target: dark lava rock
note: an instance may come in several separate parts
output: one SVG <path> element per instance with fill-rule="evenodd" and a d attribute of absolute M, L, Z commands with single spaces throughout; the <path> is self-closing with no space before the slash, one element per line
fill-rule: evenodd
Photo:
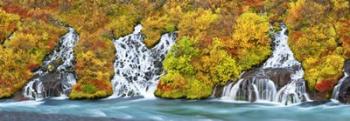
<path fill-rule="evenodd" d="M 293 70 L 289 68 L 269 68 L 265 69 L 258 68 L 254 69 L 253 69 L 243 74 L 241 78 L 247 80 L 251 81 L 252 80 L 255 78 L 258 79 L 268 79 L 273 81 L 278 89 L 279 89 L 291 81 L 291 75 L 293 72 Z"/>
<path fill-rule="evenodd" d="M 42 77 L 41 79 L 44 80 L 43 83 L 44 86 L 46 90 L 46 95 L 50 97 L 51 96 L 61 96 L 59 95 L 66 90 L 64 90 L 64 85 L 68 85 L 66 80 L 68 80 L 67 78 L 69 74 L 70 73 L 66 73 L 54 72 L 55 73 L 50 73 Z"/>
<path fill-rule="evenodd" d="M 213 91 L 213 92 L 212 96 L 215 97 L 221 97 L 223 92 L 223 90 L 225 86 L 223 85 L 216 85 Z M 229 81 L 229 83 L 230 83 L 230 82 Z M 227 84 L 226 83 L 226 85 L 227 85 Z"/>
<path fill-rule="evenodd" d="M 350 77 L 349 77 L 345 78 L 345 79 L 341 85 L 339 91 L 339 95 L 338 100 L 343 103 L 350 103 Z M 349 76 L 350 72 L 350 60 L 347 60 L 345 63 L 344 69 L 345 73 L 347 73 Z"/>
<path fill-rule="evenodd" d="M 12 99 L 16 101 L 21 101 L 28 100 L 28 98 L 24 97 L 22 93 L 22 91 L 18 91 L 13 95 Z"/>
<path fill-rule="evenodd" d="M 329 97 L 327 96 L 332 95 L 327 92 L 322 92 L 310 91 L 310 88 L 308 91 L 309 97 L 311 100 L 316 101 L 325 101 L 329 100 Z"/>
<path fill-rule="evenodd" d="M 293 74 L 292 70 L 283 68 L 279 68 L 275 69 L 265 69 L 265 73 L 267 77 L 271 80 L 275 82 L 275 83 L 279 90 L 282 86 L 283 86 L 290 82 L 291 81 L 291 77 L 290 79 L 292 72 Z"/>
<path fill-rule="evenodd" d="M 252 84 L 254 80 L 264 79 L 268 79 L 273 81 L 278 89 L 282 88 L 285 85 L 291 81 L 291 74 L 293 73 L 293 69 L 291 68 L 265 68 L 267 69 L 259 68 L 255 68 L 253 69 L 248 71 L 244 73 L 240 78 L 246 80 L 242 82 L 240 86 L 242 90 L 244 90 L 247 92 L 253 88 Z M 221 86 L 217 85 L 215 89 L 215 93 L 212 95 L 215 97 L 220 97 L 223 91 L 224 86 Z M 254 102 L 255 98 L 255 94 L 252 94 L 252 97 L 251 97 Z M 249 95 L 244 95 L 246 96 L 241 98 L 243 98 L 247 99 Z"/>
<path fill-rule="evenodd" d="M 346 81 L 345 79 L 342 85 L 341 84 L 339 95 L 338 100 L 343 103 L 350 103 L 350 77 L 348 77 L 347 79 L 346 77 Z"/>
<path fill-rule="evenodd" d="M 39 79 L 42 83 L 43 87 L 44 87 L 42 91 L 44 97 L 43 98 L 49 97 L 53 97 L 60 96 L 62 93 L 67 94 L 71 91 L 69 90 L 67 90 L 67 86 L 71 85 L 68 83 L 69 79 L 71 79 L 73 76 L 75 79 L 74 68 L 75 67 L 68 67 L 62 70 L 58 70 L 58 67 L 64 62 L 60 59 L 56 59 L 58 60 L 55 60 L 51 63 L 47 65 L 41 67 L 41 70 L 44 72 L 41 74 L 37 74 L 33 76 L 32 80 L 37 79 Z M 24 100 L 23 96 L 18 96 L 21 95 L 19 92 L 15 94 L 13 98 L 16 100 Z M 33 86 L 33 89 L 37 91 L 36 86 L 38 83 L 39 82 L 35 82 Z"/>

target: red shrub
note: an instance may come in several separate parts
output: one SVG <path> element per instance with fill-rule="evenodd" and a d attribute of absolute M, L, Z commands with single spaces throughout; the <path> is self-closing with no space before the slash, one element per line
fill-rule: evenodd
<path fill-rule="evenodd" d="M 167 92 L 172 90 L 172 87 L 169 85 L 165 83 L 159 83 L 157 87 L 157 89 L 161 90 L 163 92 Z M 161 82 L 161 81 L 160 80 L 160 82 Z"/>
<path fill-rule="evenodd" d="M 102 90 L 108 90 L 112 89 L 111 84 L 110 86 L 107 82 L 106 84 L 106 81 L 97 80 L 94 80 L 90 81 L 97 89 Z"/>
<path fill-rule="evenodd" d="M 75 90 L 79 92 L 81 91 L 81 85 L 80 84 L 76 84 L 74 87 L 74 91 Z"/>
<path fill-rule="evenodd" d="M 303 32 L 298 31 L 294 31 L 296 32 L 293 32 L 291 38 L 292 36 L 291 40 L 293 41 L 295 41 L 299 40 L 299 38 L 303 36 Z"/>
<path fill-rule="evenodd" d="M 3 8 L 6 12 L 11 13 L 17 14 L 21 16 L 22 17 L 29 17 L 32 15 L 29 15 L 28 10 L 25 9 L 20 6 L 16 5 L 6 5 L 8 6 L 4 6 Z"/>
<path fill-rule="evenodd" d="M 333 87 L 334 83 L 332 81 L 328 80 L 324 80 L 317 82 L 317 83 L 315 87 L 317 91 L 322 92 L 330 91 Z"/>
<path fill-rule="evenodd" d="M 95 50 L 99 48 L 106 48 L 106 43 L 100 40 L 97 41 L 96 40 L 92 46 L 93 49 Z"/>
<path fill-rule="evenodd" d="M 30 70 L 33 70 L 39 67 L 39 64 L 29 64 L 27 68 Z"/>

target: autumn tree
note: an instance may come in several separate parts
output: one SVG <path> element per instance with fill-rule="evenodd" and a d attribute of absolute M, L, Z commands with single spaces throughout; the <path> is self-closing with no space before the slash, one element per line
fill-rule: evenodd
<path fill-rule="evenodd" d="M 236 21 L 236 23 L 233 27 L 233 32 L 232 39 L 226 42 L 226 47 L 229 51 L 232 56 L 237 60 L 237 62 L 242 68 L 244 70 L 251 68 L 252 66 L 260 63 L 264 60 L 270 55 L 271 51 L 270 43 L 271 43 L 270 39 L 268 35 L 269 29 L 269 24 L 266 16 L 250 12 L 246 12 L 241 15 Z"/>

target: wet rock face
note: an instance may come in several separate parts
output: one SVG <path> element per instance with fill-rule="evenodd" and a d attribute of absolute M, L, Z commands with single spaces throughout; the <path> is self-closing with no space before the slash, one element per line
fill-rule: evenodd
<path fill-rule="evenodd" d="M 350 60 L 347 60 L 344 67 L 344 71 L 346 76 L 344 78 L 344 79 L 341 84 L 339 89 L 338 100 L 343 103 L 350 103 L 350 77 L 346 75 L 349 75 L 350 73 Z"/>
<path fill-rule="evenodd" d="M 248 95 L 246 94 L 239 96 L 239 100 L 248 100 L 252 102 L 254 102 L 258 99 L 257 95 L 261 96 L 260 98 L 266 99 L 269 100 L 273 100 L 273 97 L 265 95 L 264 93 L 259 94 L 255 94 L 258 92 L 251 90 L 254 90 L 254 88 L 261 89 L 268 88 L 268 86 L 264 84 L 269 81 L 272 81 L 276 87 L 274 87 L 278 90 L 281 89 L 284 85 L 288 84 L 292 80 L 290 75 L 294 72 L 291 69 L 287 68 L 269 68 L 265 69 L 261 68 L 255 68 L 243 74 L 240 78 L 244 80 L 239 86 L 241 92 L 248 92 Z M 271 94 L 275 94 L 277 92 L 271 92 Z"/>
<path fill-rule="evenodd" d="M 223 99 L 236 100 L 241 100 L 255 102 L 253 101 L 260 100 L 281 103 L 286 105 L 296 103 L 300 103 L 309 100 L 308 94 L 306 93 L 306 89 L 305 82 L 303 79 L 304 72 L 302 68 L 301 63 L 296 60 L 291 50 L 288 45 L 288 36 L 286 35 L 287 29 L 282 23 L 281 30 L 273 33 L 273 51 L 269 58 L 259 67 L 253 69 L 245 72 L 238 81 L 234 83 L 230 83 L 224 87 L 222 95 Z"/>
<path fill-rule="evenodd" d="M 234 85 L 238 85 L 239 89 L 234 96 L 236 100 L 244 100 L 254 102 L 258 100 L 262 100 L 277 101 L 285 103 L 291 103 L 287 101 L 284 101 L 283 96 L 275 96 L 278 95 L 283 95 L 278 93 L 286 93 L 280 90 L 284 90 L 290 88 L 285 86 L 289 84 L 294 83 L 296 88 L 301 87 L 305 87 L 303 79 L 293 81 L 292 76 L 297 69 L 293 68 L 259 68 L 255 68 L 246 72 L 241 75 L 241 79 L 235 83 L 230 83 Z M 220 86 L 216 86 L 215 90 L 213 93 L 213 97 L 223 97 L 231 94 L 225 94 L 225 88 L 229 87 L 232 91 L 235 86 L 228 86 L 224 87 Z M 308 100 L 301 94 L 297 93 L 287 93 L 284 95 L 291 98 L 296 98 L 301 99 L 300 101 Z"/>
<path fill-rule="evenodd" d="M 268 79 L 274 82 L 277 87 L 275 88 L 279 89 L 291 81 L 291 75 L 293 74 L 293 70 L 289 68 L 266 68 L 268 69 L 256 68 L 258 69 L 254 69 L 247 72 L 242 75 L 242 78 L 246 80 L 254 80 L 254 78 L 261 79 Z"/>
<path fill-rule="evenodd" d="M 350 60 L 348 60 L 345 62 L 344 69 L 345 73 L 350 74 Z"/>
<path fill-rule="evenodd" d="M 264 80 L 264 79 L 273 81 L 276 86 L 277 89 L 279 89 L 290 82 L 291 80 L 291 74 L 293 74 L 293 70 L 290 68 L 269 68 L 265 69 L 261 68 L 255 68 L 253 69 L 248 71 L 244 73 L 241 77 L 241 79 L 246 80 L 240 85 L 242 89 L 246 89 L 247 91 L 250 89 L 248 88 L 252 86 L 252 81 L 257 80 Z M 223 91 L 224 88 L 225 87 L 217 85 L 215 89 L 215 93 L 212 95 L 215 97 L 220 97 Z"/>
<path fill-rule="evenodd" d="M 54 97 L 68 94 L 75 83 L 76 82 L 76 78 L 74 70 L 75 70 L 75 59 L 73 49 L 78 39 L 78 35 L 73 28 L 69 28 L 69 32 L 61 38 L 58 46 L 50 54 L 46 56 L 40 68 L 36 70 L 34 75 L 27 85 L 23 88 L 23 96 L 30 99 L 40 100 L 46 98 L 50 97 Z"/>
<path fill-rule="evenodd" d="M 44 81 L 43 82 L 43 86 L 47 88 L 46 89 L 44 93 L 47 93 L 44 95 L 53 96 L 60 96 L 62 92 L 66 94 L 70 92 L 70 90 L 65 90 L 65 85 L 69 85 L 66 82 L 68 81 L 61 81 L 63 80 L 67 80 L 70 78 L 68 77 L 74 76 L 70 73 L 65 73 L 55 72 L 53 73 L 48 74 L 43 77 L 42 76 L 42 80 L 46 80 Z"/>
<path fill-rule="evenodd" d="M 346 103 L 350 103 L 350 77 L 348 77 L 345 81 L 340 88 L 340 91 L 338 100 L 341 102 Z"/>
<path fill-rule="evenodd" d="M 253 102 L 260 100 L 270 101 L 282 103 L 286 105 L 294 103 L 303 102 L 309 100 L 309 98 L 307 95 L 304 80 L 302 79 L 293 79 L 293 74 L 299 70 L 294 68 L 289 67 L 281 68 L 263 68 L 255 68 L 246 72 L 241 75 L 241 79 L 235 83 L 231 83 L 223 88 L 221 86 L 217 86 L 213 96 L 218 97 L 224 97 L 225 100 L 228 97 L 234 97 L 235 100 L 241 100 Z M 228 89 L 231 92 L 227 92 Z M 223 95 L 218 95 L 220 93 Z"/>
<path fill-rule="evenodd" d="M 75 79 L 74 67 L 65 68 L 65 70 L 58 70 L 59 65 L 63 64 L 63 62 L 61 61 L 52 61 L 54 62 L 50 64 L 41 68 L 43 70 L 45 70 L 44 74 L 40 73 L 33 76 L 33 81 L 28 84 L 26 88 L 24 93 L 26 94 L 30 94 L 31 95 L 26 95 L 27 98 L 36 99 L 40 99 L 48 97 L 55 97 L 70 93 L 71 89 L 71 86 L 70 81 Z M 34 92 L 36 93 L 31 93 Z"/>

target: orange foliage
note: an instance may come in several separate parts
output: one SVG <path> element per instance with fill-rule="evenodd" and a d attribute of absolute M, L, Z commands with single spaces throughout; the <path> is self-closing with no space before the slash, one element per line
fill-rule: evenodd
<path fill-rule="evenodd" d="M 6 12 L 11 13 L 17 14 L 21 16 L 22 17 L 31 17 L 31 16 L 28 11 L 29 10 L 27 10 L 24 8 L 18 5 L 6 5 L 8 6 L 4 6 L 3 8 Z"/>
<path fill-rule="evenodd" d="M 50 12 L 48 10 L 38 9 L 29 9 L 22 6 L 10 4 L 3 7 L 3 8 L 6 12 L 16 14 L 22 17 L 23 18 L 27 18 L 43 20 L 43 21 L 48 22 L 50 17 L 51 17 Z"/>
<path fill-rule="evenodd" d="M 317 84 L 315 86 L 316 90 L 320 92 L 324 92 L 332 90 L 334 85 L 334 82 L 329 80 L 324 80 L 317 82 Z"/>
<path fill-rule="evenodd" d="M 263 6 L 264 5 L 264 1 L 266 0 L 244 0 L 245 3 L 250 6 L 255 7 Z"/>
<path fill-rule="evenodd" d="M 346 58 L 350 58 L 350 20 L 340 20 L 339 23 L 338 27 L 338 31 L 340 38 L 341 43 L 342 41 L 342 45 L 344 49 L 344 55 Z"/>
<path fill-rule="evenodd" d="M 111 90 L 112 88 L 110 84 L 106 83 L 106 81 L 98 80 L 93 80 L 89 82 L 92 82 L 90 83 L 97 87 L 97 89 L 102 90 Z"/>
<path fill-rule="evenodd" d="M 299 31 L 296 31 L 292 33 L 291 40 L 293 41 L 297 41 L 302 37 L 304 33 Z"/>
<path fill-rule="evenodd" d="M 29 64 L 31 65 L 27 65 L 29 66 L 27 67 L 29 70 L 33 70 L 38 68 L 40 65 L 38 64 Z"/>
<path fill-rule="evenodd" d="M 169 92 L 169 91 L 173 90 L 172 86 L 166 83 L 159 83 L 157 87 L 157 89 L 161 90 L 165 92 Z M 161 80 L 160 82 L 162 82 Z"/>
<path fill-rule="evenodd" d="M 80 91 L 78 92 L 83 91 L 81 89 L 81 85 L 80 84 L 76 84 L 73 88 L 73 90 Z"/>

